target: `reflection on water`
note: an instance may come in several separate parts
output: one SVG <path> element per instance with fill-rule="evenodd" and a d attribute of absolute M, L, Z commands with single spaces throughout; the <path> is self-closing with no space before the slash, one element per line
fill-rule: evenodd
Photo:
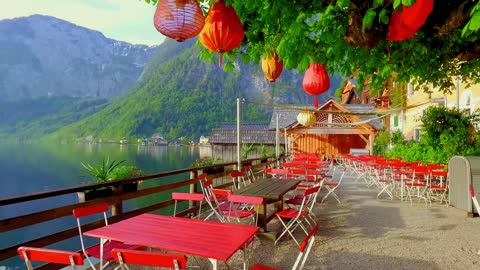
<path fill-rule="evenodd" d="M 125 165 L 135 165 L 142 169 L 147 174 L 176 170 L 188 167 L 199 157 L 199 147 L 181 146 L 154 146 L 103 144 L 83 144 L 61 145 L 52 144 L 28 145 L 23 144 L 11 145 L 0 145 L 0 169 L 2 173 L 0 177 L 0 198 L 29 194 L 79 185 L 91 181 L 82 171 L 81 162 L 95 164 L 101 163 L 104 158 L 108 157 L 112 160 L 125 160 Z M 66 217 L 61 219 L 32 226 L 20 230 L 0 234 L 0 248 L 2 249 L 20 242 L 50 234 L 61 229 L 76 227 L 73 217 Z M 75 194 L 69 194 L 53 198 L 38 200 L 10 206 L 0 206 L 0 220 L 11 217 L 78 202 Z M 170 198 L 170 191 L 162 194 L 156 194 L 125 202 L 124 209 L 127 211 L 139 207 L 144 207 Z M 189 173 L 173 176 L 163 179 L 144 181 L 139 189 L 189 179 Z M 17 258 L 0 262 L 0 269 L 24 269 L 24 264 Z M 77 237 L 55 245 L 54 247 L 69 250 L 76 250 L 80 248 Z M 169 214 L 167 209 L 157 213 Z"/>

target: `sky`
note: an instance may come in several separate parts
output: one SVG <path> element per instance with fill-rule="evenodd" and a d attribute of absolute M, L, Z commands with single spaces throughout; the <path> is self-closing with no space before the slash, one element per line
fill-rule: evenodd
<path fill-rule="evenodd" d="M 26 16 L 37 14 L 48 15 L 62 19 L 84 27 L 102 32 L 106 37 L 137 44 L 157 45 L 163 42 L 164 38 L 153 26 L 153 17 L 155 10 L 155 6 L 146 3 L 145 0 L 0 0 L 0 20 Z"/>

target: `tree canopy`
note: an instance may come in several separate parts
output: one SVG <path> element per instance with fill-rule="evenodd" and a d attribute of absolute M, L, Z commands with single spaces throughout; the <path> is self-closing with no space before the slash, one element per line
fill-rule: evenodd
<path fill-rule="evenodd" d="M 436 0 L 432 11 L 421 28 L 416 33 L 413 38 L 398 42 L 387 42 L 388 25 L 394 10 L 413 5 L 416 0 L 314 0 L 226 0 L 226 5 L 233 5 L 243 24 L 245 35 L 241 46 L 225 55 L 226 62 L 224 69 L 232 68 L 231 64 L 240 56 L 242 61 L 259 63 L 262 56 L 276 51 L 287 69 L 296 69 L 299 73 L 305 71 L 312 61 L 325 64 L 330 74 L 336 73 L 346 77 L 355 77 L 361 88 L 367 81 L 372 89 L 383 89 L 388 81 L 411 82 L 417 87 L 433 85 L 446 93 L 454 89 L 454 78 L 461 76 L 463 82 L 476 83 L 480 82 L 479 70 L 480 46 L 478 29 L 480 28 L 480 2 L 476 0 Z M 198 0 L 205 12 L 216 0 Z M 203 58 L 212 59 L 212 54 L 204 49 Z M 144 0 L 152 5 L 163 0 Z"/>

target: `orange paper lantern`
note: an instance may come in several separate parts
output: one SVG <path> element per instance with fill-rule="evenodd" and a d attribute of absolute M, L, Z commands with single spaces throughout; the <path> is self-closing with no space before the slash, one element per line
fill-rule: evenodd
<path fill-rule="evenodd" d="M 230 51 L 239 46 L 243 40 L 244 34 L 243 27 L 239 18 L 232 6 L 226 6 L 224 2 L 218 1 L 209 10 L 205 21 L 205 25 L 204 27 L 199 35 L 199 40 L 203 46 L 212 51 L 219 54 L 219 67 L 222 63 L 222 53 Z"/>
<path fill-rule="evenodd" d="M 262 59 L 262 70 L 264 74 L 264 75 L 269 82 L 275 82 L 278 77 L 279 77 L 283 70 L 283 61 L 279 61 L 277 52 L 274 52 L 273 55 L 268 56 Z"/>
<path fill-rule="evenodd" d="M 433 0 L 416 0 L 416 2 L 409 7 L 402 6 L 402 12 L 399 12 L 398 8 L 394 11 L 390 20 L 388 32 L 388 41 L 402 41 L 407 39 L 412 38 L 417 31 L 425 22 L 427 18 L 433 9 Z"/>
<path fill-rule="evenodd" d="M 327 91 L 330 87 L 330 82 L 328 74 L 324 65 L 315 63 L 312 62 L 309 67 L 305 73 L 303 83 L 304 91 L 311 95 L 314 95 L 314 104 L 315 108 L 318 108 L 318 95 L 323 93 Z"/>
<path fill-rule="evenodd" d="M 205 18 L 200 7 L 198 2 L 195 0 L 160 0 L 158 3 L 154 18 L 154 27 L 162 34 L 179 42 L 181 42 L 187 39 L 197 36 L 203 28 L 205 23 Z"/>

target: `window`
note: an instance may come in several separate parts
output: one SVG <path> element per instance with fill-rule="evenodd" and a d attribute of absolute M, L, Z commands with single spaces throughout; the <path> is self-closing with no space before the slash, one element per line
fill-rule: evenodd
<path fill-rule="evenodd" d="M 413 139 L 417 141 L 420 141 L 421 135 L 421 128 L 419 127 L 415 127 L 414 130 L 413 135 Z"/>
<path fill-rule="evenodd" d="M 444 95 L 443 97 L 437 98 L 435 98 L 431 99 L 431 102 L 435 104 L 437 104 L 441 106 L 446 107 L 446 98 Z"/>
<path fill-rule="evenodd" d="M 395 115 L 393 119 L 393 125 L 394 127 L 398 127 L 399 125 L 399 119 L 398 115 Z"/>

